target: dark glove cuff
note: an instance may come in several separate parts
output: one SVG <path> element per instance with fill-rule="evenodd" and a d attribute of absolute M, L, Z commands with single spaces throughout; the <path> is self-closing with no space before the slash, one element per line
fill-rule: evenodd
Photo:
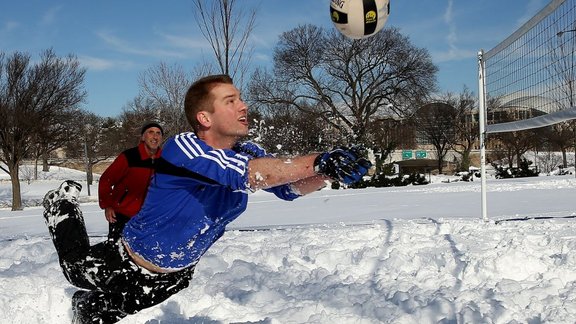
<path fill-rule="evenodd" d="M 316 174 L 324 174 L 321 172 L 321 168 L 320 164 L 322 163 L 322 158 L 325 153 L 320 153 L 315 159 L 313 164 L 314 170 Z"/>

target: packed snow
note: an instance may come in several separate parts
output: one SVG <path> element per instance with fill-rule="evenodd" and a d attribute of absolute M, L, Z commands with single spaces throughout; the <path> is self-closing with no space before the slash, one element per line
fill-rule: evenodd
<path fill-rule="evenodd" d="M 228 232 L 201 258 L 190 286 L 161 304 L 125 318 L 120 323 L 543 323 L 576 323 L 576 180 L 574 175 L 550 176 L 501 180 L 487 179 L 488 221 L 481 219 L 480 181 L 464 182 L 452 177 L 432 177 L 432 184 L 421 186 L 335 190 L 327 188 L 293 202 L 283 202 L 264 192 L 253 193 L 246 213 L 230 225 Z M 25 206 L 24 211 L 10 212 L 11 190 L 9 179 L 0 175 L 0 323 L 66 323 L 71 321 L 71 296 L 76 290 L 63 276 L 38 205 L 46 191 L 55 187 L 64 179 L 76 179 L 83 183 L 81 205 L 93 243 L 102 241 L 107 232 L 107 224 L 97 204 L 97 187 L 91 186 L 90 197 L 82 172 L 53 167 L 49 173 L 40 173 L 40 180 L 21 183 Z"/>

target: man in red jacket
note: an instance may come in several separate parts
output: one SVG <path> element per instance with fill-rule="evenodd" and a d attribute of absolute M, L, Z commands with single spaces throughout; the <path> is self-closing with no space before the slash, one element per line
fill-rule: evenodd
<path fill-rule="evenodd" d="M 161 146 L 163 135 L 163 129 L 157 122 L 150 122 L 143 125 L 141 132 L 141 139 L 138 146 L 123 151 L 103 173 L 100 178 L 99 185 L 99 206 L 105 210 L 105 217 L 109 224 L 108 240 L 114 242 L 118 240 L 125 225 L 131 217 L 138 213 L 145 198 L 151 178 L 154 173 L 154 164 L 161 154 Z"/>

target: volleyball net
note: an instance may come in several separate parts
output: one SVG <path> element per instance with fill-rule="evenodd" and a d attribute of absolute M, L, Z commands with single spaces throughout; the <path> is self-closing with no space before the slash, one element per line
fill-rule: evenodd
<path fill-rule="evenodd" d="M 478 55 L 479 69 L 479 103 L 480 153 L 482 174 L 485 175 L 485 141 L 487 134 L 527 130 L 556 124 L 576 118 L 576 0 L 552 0 L 544 8 L 512 34 L 491 50 L 485 52 L 481 50 Z M 482 176 L 482 215 L 486 219 L 485 176 Z"/>
<path fill-rule="evenodd" d="M 554 0 L 516 31 L 494 48 L 484 53 L 480 53 L 480 65 L 484 70 L 481 91 L 484 96 L 486 124 L 486 133 L 492 133 L 514 131 L 541 127 L 576 118 L 576 64 L 574 52 L 576 51 L 576 0 Z"/>

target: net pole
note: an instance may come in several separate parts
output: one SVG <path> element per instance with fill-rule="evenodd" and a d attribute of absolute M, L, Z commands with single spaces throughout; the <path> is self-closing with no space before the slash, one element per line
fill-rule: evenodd
<path fill-rule="evenodd" d="M 486 170 L 486 158 L 485 145 L 486 133 L 485 129 L 486 121 L 486 110 L 485 77 L 485 69 L 483 57 L 484 52 L 481 49 L 478 53 L 478 62 L 479 84 L 479 133 L 480 155 L 481 186 L 481 213 L 483 221 L 488 221 L 487 215 L 486 178 L 487 175 Z"/>

